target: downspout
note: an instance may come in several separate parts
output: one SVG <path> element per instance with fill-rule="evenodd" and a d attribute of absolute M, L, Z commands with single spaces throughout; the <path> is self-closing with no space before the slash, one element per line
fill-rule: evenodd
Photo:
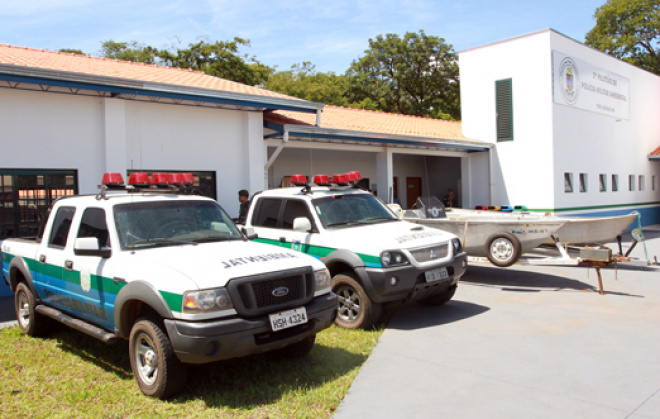
<path fill-rule="evenodd" d="M 490 147 L 488 151 L 489 167 L 489 177 L 488 181 L 489 187 L 489 204 L 487 205 L 494 205 L 494 195 L 493 172 L 493 151 L 494 147 Z"/>
<path fill-rule="evenodd" d="M 316 115 L 316 127 L 321 127 L 321 120 L 322 110 L 317 110 Z"/>

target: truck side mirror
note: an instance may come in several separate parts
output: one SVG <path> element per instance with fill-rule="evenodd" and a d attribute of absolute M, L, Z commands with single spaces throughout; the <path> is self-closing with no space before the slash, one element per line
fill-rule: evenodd
<path fill-rule="evenodd" d="M 255 231 L 253 227 L 243 227 L 242 226 L 241 231 L 245 237 L 249 240 L 253 240 L 257 238 L 258 236 Z"/>
<path fill-rule="evenodd" d="M 100 248 L 98 238 L 94 237 L 84 237 L 82 238 L 76 238 L 74 245 L 74 254 L 81 256 L 96 256 L 104 258 L 109 258 L 112 252 L 110 248 Z"/>
<path fill-rule="evenodd" d="M 295 231 L 304 232 L 308 232 L 312 229 L 311 223 L 309 219 L 305 217 L 298 217 L 294 219 L 293 224 L 293 230 Z"/>

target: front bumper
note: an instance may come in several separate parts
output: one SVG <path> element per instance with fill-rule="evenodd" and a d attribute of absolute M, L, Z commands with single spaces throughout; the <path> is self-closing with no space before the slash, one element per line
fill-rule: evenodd
<path fill-rule="evenodd" d="M 359 268 L 355 270 L 361 281 L 370 299 L 375 302 L 382 303 L 423 299 L 442 292 L 458 282 L 460 278 L 465 272 L 467 265 L 467 254 L 463 252 L 458 254 L 449 262 L 422 268 L 410 265 L 392 268 Z M 447 267 L 448 277 L 434 282 L 426 282 L 425 272 Z M 392 278 L 396 278 L 396 285 L 392 285 Z"/>
<path fill-rule="evenodd" d="M 166 319 L 165 324 L 168 334 L 178 358 L 185 363 L 200 364 L 279 349 L 302 340 L 317 333 L 333 324 L 337 309 L 337 298 L 332 292 L 315 298 L 306 307 L 308 322 L 302 325 L 276 332 L 272 332 L 268 316 L 261 316 L 249 319 L 235 317 L 224 319 L 200 322 Z"/>

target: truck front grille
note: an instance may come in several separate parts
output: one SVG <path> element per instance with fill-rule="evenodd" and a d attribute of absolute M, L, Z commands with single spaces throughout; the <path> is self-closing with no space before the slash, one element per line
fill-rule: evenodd
<path fill-rule="evenodd" d="M 449 254 L 449 243 L 444 243 L 439 245 L 411 250 L 411 254 L 416 261 L 422 263 L 436 260 L 440 260 L 446 258 Z"/>
<path fill-rule="evenodd" d="M 234 279 L 229 282 L 227 287 L 236 310 L 242 317 L 253 317 L 286 309 L 305 305 L 313 299 L 315 282 L 313 270 L 309 267 L 269 273 Z"/>

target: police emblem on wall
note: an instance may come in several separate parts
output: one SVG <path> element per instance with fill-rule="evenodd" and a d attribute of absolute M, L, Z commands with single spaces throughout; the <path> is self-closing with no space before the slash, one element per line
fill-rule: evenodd
<path fill-rule="evenodd" d="M 560 72 L 559 76 L 562 93 L 566 102 L 567 103 L 572 105 L 576 103 L 579 95 L 579 76 L 577 66 L 573 59 L 566 57 L 561 61 L 560 68 Z"/>

